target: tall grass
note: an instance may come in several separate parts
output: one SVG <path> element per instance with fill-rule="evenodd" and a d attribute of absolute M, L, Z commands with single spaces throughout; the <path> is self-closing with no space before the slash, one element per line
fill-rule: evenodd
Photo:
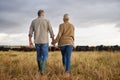
<path fill-rule="evenodd" d="M 65 73 L 64 69 L 62 65 L 61 56 L 60 52 L 50 52 L 49 55 L 47 66 L 47 70 L 46 75 L 41 76 L 40 74 L 39 76 L 38 69 L 36 59 L 36 52 L 21 52 L 10 51 L 6 52 L 0 52 L 0 80 L 67 80 L 65 77 Z M 74 52 L 72 53 L 71 66 L 71 71 L 72 75 L 71 76 L 71 80 L 120 80 L 120 52 Z"/>

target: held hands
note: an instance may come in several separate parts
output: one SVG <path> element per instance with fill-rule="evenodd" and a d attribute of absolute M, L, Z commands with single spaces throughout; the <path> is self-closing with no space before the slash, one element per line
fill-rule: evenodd
<path fill-rule="evenodd" d="M 55 46 L 56 42 L 53 38 L 51 44 Z"/>

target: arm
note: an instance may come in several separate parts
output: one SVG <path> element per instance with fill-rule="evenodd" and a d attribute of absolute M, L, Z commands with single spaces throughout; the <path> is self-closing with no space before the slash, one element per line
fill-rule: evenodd
<path fill-rule="evenodd" d="M 32 47 L 33 46 L 32 37 L 33 36 L 29 36 L 29 46 Z"/>
<path fill-rule="evenodd" d="M 29 36 L 28 34 L 29 38 L 29 46 L 32 47 L 33 47 L 32 37 L 33 31 L 34 33 L 33 23 L 32 21 L 29 31 Z"/>
<path fill-rule="evenodd" d="M 57 44 L 55 43 L 59 42 L 60 39 L 63 33 L 63 28 L 60 24 L 59 29 L 59 31 L 57 36 L 56 39 L 51 43 L 53 44 Z"/>
<path fill-rule="evenodd" d="M 73 40 L 76 40 L 74 39 L 75 33 L 75 28 L 72 24 L 73 28 Z"/>
<path fill-rule="evenodd" d="M 48 30 L 50 33 L 50 35 L 52 39 L 53 42 L 54 39 L 54 33 L 51 25 L 49 21 L 48 22 Z"/>

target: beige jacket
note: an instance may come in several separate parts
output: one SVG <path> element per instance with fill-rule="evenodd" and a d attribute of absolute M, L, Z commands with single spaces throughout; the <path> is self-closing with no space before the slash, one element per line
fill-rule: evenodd
<path fill-rule="evenodd" d="M 52 39 L 54 37 L 54 35 L 51 25 L 49 21 L 43 18 L 39 18 L 41 17 L 34 19 L 31 24 L 29 31 L 29 36 L 32 36 L 34 33 L 34 40 L 35 44 L 49 43 L 47 42 L 49 42 L 48 38 L 49 40 L 48 36 L 48 32 L 49 32 Z"/>
<path fill-rule="evenodd" d="M 71 23 L 67 22 L 66 22 L 62 24 L 60 24 L 59 28 L 59 32 L 55 40 L 57 43 L 58 41 L 58 45 L 60 48 L 60 46 L 69 44 L 74 46 L 74 27 Z"/>

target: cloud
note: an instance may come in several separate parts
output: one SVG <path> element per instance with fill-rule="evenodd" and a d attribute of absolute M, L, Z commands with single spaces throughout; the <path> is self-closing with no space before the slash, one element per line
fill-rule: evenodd
<path fill-rule="evenodd" d="M 56 0 L 48 1 L 50 0 L 42 1 L 37 0 L 33 1 L 25 0 L 27 1 L 22 0 L 18 1 L 10 0 L 1 0 L 0 7 L 1 13 L 5 14 L 7 14 L 3 16 L 5 16 L 10 14 L 14 14 L 14 16 L 19 16 L 23 17 L 23 20 L 26 17 L 32 18 L 32 17 L 36 16 L 36 13 L 38 9 L 42 8 L 46 10 L 46 14 L 47 14 L 51 21 L 53 21 L 53 22 L 57 20 L 59 21 L 59 18 L 62 18 L 62 15 L 65 13 L 69 13 L 71 15 L 72 19 L 72 20 L 75 24 L 79 25 L 81 25 L 77 27 L 88 26 L 91 24 L 91 25 L 95 23 L 97 24 L 106 23 L 114 23 L 118 21 L 119 21 L 120 17 L 120 9 L 119 11 L 120 4 L 120 0 L 83 0 L 75 0 L 77 1 L 69 0 L 64 0 L 66 1 L 60 0 Z M 22 21 L 21 22 L 22 24 Z"/>
<path fill-rule="evenodd" d="M 120 31 L 120 22 L 119 22 L 114 26 L 119 29 L 119 33 Z"/>
<path fill-rule="evenodd" d="M 110 25 L 115 24 L 113 28 L 114 31 L 114 28 L 119 29 L 120 23 L 120 9 L 119 11 L 120 5 L 120 0 L 36 0 L 32 1 L 28 0 L 0 0 L 0 35 L 1 33 L 10 34 L 15 34 L 13 35 L 25 33 L 24 35 L 24 38 L 27 33 L 28 35 L 28 30 L 31 22 L 33 19 L 37 17 L 37 11 L 40 9 L 44 9 L 46 12 L 46 18 L 49 19 L 52 25 L 54 30 L 58 29 L 58 26 L 62 21 L 63 14 L 67 13 L 70 14 L 70 21 L 75 25 L 76 29 L 81 28 L 81 29 L 86 28 L 84 29 L 88 30 L 93 27 L 93 28 L 97 29 L 96 27 L 100 25 Z M 103 26 L 107 28 L 104 30 L 102 27 L 103 31 L 104 31 L 110 28 L 106 26 Z M 13 39 L 14 38 L 7 37 L 10 38 L 12 40 L 17 39 L 17 37 Z M 77 38 L 82 37 L 78 35 Z M 85 36 L 85 34 L 81 34 L 84 36 Z M 22 37 L 23 39 L 22 35 L 18 37 Z M 97 32 L 96 35 L 99 35 Z M 90 43 L 92 43 L 95 41 L 93 40 L 94 41 Z M 88 42 L 86 41 L 87 42 L 82 42 L 84 43 Z M 58 33 L 56 32 L 55 32 L 56 34 Z M 108 36 L 108 35 L 109 34 L 105 35 Z M 0 36 L 1 38 L 1 34 Z M 4 37 L 3 35 L 2 37 Z M 99 39 L 98 37 L 97 39 Z"/>
<path fill-rule="evenodd" d="M 89 45 L 93 46 L 94 44 L 94 46 L 99 45 L 116 45 L 116 44 L 120 45 L 120 34 L 119 36 L 120 33 L 116 30 L 118 29 L 114 28 L 115 24 L 110 25 L 112 24 L 105 24 L 107 25 L 102 25 L 91 27 L 86 28 L 88 29 L 84 28 L 77 28 L 76 32 L 75 35 L 76 33 L 75 38 L 76 36 L 75 40 L 76 44 L 85 45 Z"/>
<path fill-rule="evenodd" d="M 120 24 L 119 22 L 116 26 L 116 27 L 120 28 Z"/>
<path fill-rule="evenodd" d="M 0 45 L 4 45 L 2 44 L 7 45 L 28 45 L 28 40 L 27 36 L 28 38 L 27 34 L 24 33 L 12 34 L 0 33 L 0 37 L 1 35 L 0 40 Z M 25 39 L 25 37 L 26 37 L 26 38 Z"/>

